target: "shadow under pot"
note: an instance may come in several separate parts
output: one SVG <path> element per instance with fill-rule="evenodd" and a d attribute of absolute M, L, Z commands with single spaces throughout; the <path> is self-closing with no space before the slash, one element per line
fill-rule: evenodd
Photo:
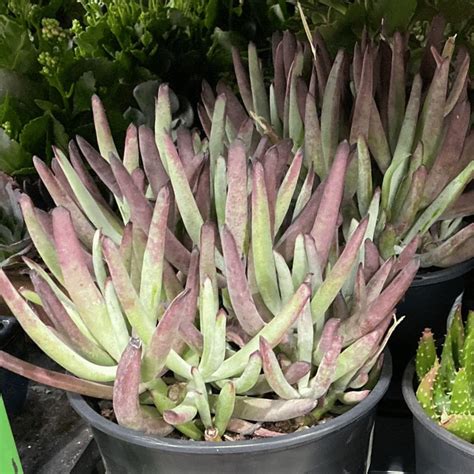
<path fill-rule="evenodd" d="M 120 426 L 101 416 L 80 395 L 68 393 L 69 400 L 74 410 L 90 424 L 107 472 L 111 474 L 159 473 L 168 474 L 196 473 L 247 474 L 259 473 L 266 474 L 339 474 L 343 473 L 362 474 L 367 472 L 371 441 L 377 405 L 387 389 L 390 382 L 392 367 L 390 353 L 385 350 L 384 365 L 378 382 L 367 398 L 345 413 L 319 425 L 299 432 L 266 439 L 218 443 L 154 437 Z"/>
<path fill-rule="evenodd" d="M 413 427 L 415 439 L 416 472 L 434 474 L 472 474 L 474 470 L 474 445 L 463 440 L 437 424 L 427 416 L 417 400 L 414 387 L 415 377 L 415 368 L 413 360 L 407 367 L 404 374 L 402 387 L 404 399 L 413 416 Z"/>

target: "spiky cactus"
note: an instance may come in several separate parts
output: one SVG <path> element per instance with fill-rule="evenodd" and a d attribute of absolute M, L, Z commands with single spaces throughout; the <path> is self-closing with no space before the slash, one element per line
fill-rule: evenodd
<path fill-rule="evenodd" d="M 469 312 L 466 325 L 464 325 L 461 314 L 461 306 L 458 305 L 453 315 L 443 346 L 440 361 L 437 356 L 433 335 L 429 329 L 425 330 L 420 340 L 416 358 L 416 371 L 419 383 L 416 393 L 417 398 L 427 415 L 440 425 L 466 441 L 474 442 L 474 312 Z"/>
<path fill-rule="evenodd" d="M 222 440 L 226 432 L 263 436 L 276 435 L 265 423 L 298 419 L 296 426 L 311 426 L 329 412 L 340 413 L 366 397 L 377 380 L 387 339 L 398 322 L 389 330 L 395 307 L 415 276 L 419 262 L 413 258 L 416 245 L 410 245 L 400 258 L 382 262 L 371 240 L 375 220 L 370 215 L 352 223 L 346 245 L 340 245 L 340 207 L 350 150 L 346 141 L 339 145 L 325 181 L 318 185 L 313 171 L 303 171 L 304 152 L 291 152 L 291 144 L 282 142 L 271 148 L 254 147 L 252 122 L 246 122 L 228 144 L 221 137 L 226 121 L 213 120 L 209 142 L 183 128 L 177 132 L 177 147 L 170 136 L 170 116 L 168 86 L 162 86 L 157 97 L 155 130 L 129 128 L 123 159 L 119 158 L 99 99 L 92 99 L 100 153 L 80 138 L 70 146 L 69 159 L 58 149 L 51 170 L 36 158 L 35 165 L 58 207 L 49 216 L 39 212 L 25 195 L 19 200 L 33 241 L 49 272 L 28 259 L 35 291 L 17 292 L 4 273 L 0 272 L 0 292 L 29 335 L 47 354 L 76 377 L 35 369 L 0 352 L 0 365 L 47 383 L 96 397 L 112 398 L 118 423 L 151 434 L 167 435 L 176 429 L 190 439 Z M 115 198 L 117 211 L 108 205 L 82 161 L 82 155 Z"/>
<path fill-rule="evenodd" d="M 407 38 L 397 33 L 391 38 L 374 43 L 365 34 L 361 42 L 355 46 L 352 58 L 341 49 L 333 61 L 317 31 L 309 42 L 297 40 L 291 33 L 285 32 L 282 37 L 275 35 L 272 41 L 274 76 L 267 90 L 255 45 L 248 45 L 248 70 L 238 52 L 234 50 L 234 66 L 240 94 L 240 99 L 224 84 L 217 85 L 218 99 L 207 84 L 203 84 L 202 103 L 199 113 L 204 129 L 209 131 L 210 124 L 223 110 L 222 102 L 226 103 L 225 137 L 230 141 L 248 117 L 252 118 L 261 137 L 261 145 L 292 139 L 293 151 L 303 146 L 306 167 L 314 170 L 320 178 L 326 178 L 339 141 L 346 138 L 353 147 L 345 185 L 343 215 L 359 218 L 365 214 L 374 198 L 379 204 L 374 240 L 384 259 L 397 254 L 417 235 L 421 236 L 418 249 L 423 267 L 447 267 L 474 257 L 474 224 L 466 224 L 463 219 L 474 212 L 472 191 L 462 194 L 474 173 L 473 145 L 474 135 L 470 127 L 470 104 L 467 95 L 468 74 L 470 58 L 465 49 L 460 49 L 454 60 L 454 36 L 439 50 L 429 40 L 419 69 L 413 74 L 414 64 L 407 62 Z"/>

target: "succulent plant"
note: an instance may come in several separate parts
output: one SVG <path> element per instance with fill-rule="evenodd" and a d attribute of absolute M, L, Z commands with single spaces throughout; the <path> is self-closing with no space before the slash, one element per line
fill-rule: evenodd
<path fill-rule="evenodd" d="M 344 50 L 340 50 L 333 62 L 320 34 L 316 31 L 309 42 L 299 41 L 289 32 L 274 36 L 272 43 L 274 74 L 268 92 L 255 46 L 251 43 L 248 48 L 248 71 L 236 49 L 233 54 L 235 71 L 241 100 L 224 84 L 217 85 L 217 93 L 226 98 L 226 137 L 231 141 L 240 126 L 250 117 L 254 120 L 259 134 L 273 144 L 288 139 L 292 139 L 293 151 L 303 146 L 306 167 L 314 169 L 321 180 L 326 177 L 339 142 L 344 138 L 353 146 L 344 192 L 343 213 L 347 225 L 351 216 L 361 219 L 375 196 L 380 201 L 374 240 L 384 259 L 397 254 L 417 235 L 421 236 L 418 249 L 423 267 L 447 267 L 474 257 L 474 224 L 466 225 L 463 218 L 473 213 L 473 191 L 463 192 L 474 173 L 474 133 L 470 127 L 471 115 L 467 89 L 470 58 L 465 49 L 460 49 L 454 60 L 455 38 L 451 38 L 442 46 L 434 33 L 429 35 L 425 53 L 419 67 L 407 61 L 407 37 L 397 33 L 376 43 L 364 35 L 361 42 L 355 45 L 352 61 Z M 204 129 L 208 130 L 218 102 L 209 86 L 204 82 L 199 112 Z"/>
<path fill-rule="evenodd" d="M 21 262 L 20 256 L 26 253 L 31 247 L 31 241 L 26 230 L 26 228 L 18 202 L 18 198 L 19 192 L 13 179 L 7 175 L 0 172 L 0 267 L 5 268 L 10 267 L 16 263 Z"/>
<path fill-rule="evenodd" d="M 0 352 L 0 365 L 43 382 L 94 397 L 113 399 L 114 411 L 119 424 L 155 435 L 167 435 L 176 429 L 189 439 L 222 440 L 227 434 L 276 436 L 275 426 L 264 424 L 297 419 L 292 429 L 313 424 L 329 413 L 341 413 L 366 397 L 378 379 L 383 359 L 383 349 L 396 324 L 394 309 L 419 268 L 413 244 L 399 257 L 382 262 L 371 240 L 374 220 L 370 215 L 353 224 L 346 245 L 339 245 L 340 207 L 350 150 L 347 142 L 340 143 L 326 179 L 317 186 L 313 171 L 307 171 L 302 188 L 297 187 L 303 170 L 304 152 L 291 152 L 291 144 L 282 142 L 265 150 L 252 143 L 253 122 L 247 121 L 228 145 L 221 138 L 227 122 L 214 117 L 209 142 L 183 128 L 177 131 L 177 147 L 170 136 L 171 119 L 168 87 L 161 86 L 157 97 L 155 130 L 129 128 L 123 159 L 118 158 L 99 98 L 92 99 L 100 153 L 82 139 L 71 145 L 69 159 L 57 148 L 51 170 L 38 160 L 34 162 L 57 206 L 49 216 L 38 211 L 25 194 L 19 199 L 32 239 L 49 272 L 28 259 L 34 290 L 18 293 L 0 270 L 0 292 L 30 337 L 73 376 L 40 370 Z M 83 163 L 80 152 L 115 198 L 117 213 L 106 202 Z"/>
<path fill-rule="evenodd" d="M 416 356 L 416 372 L 419 383 L 416 393 L 417 399 L 428 416 L 441 426 L 468 442 L 474 443 L 474 312 L 469 312 L 466 324 L 464 324 L 461 312 L 461 304 L 455 307 L 442 349 L 440 360 L 438 358 L 435 344 L 431 330 L 426 328 L 421 337 Z"/>

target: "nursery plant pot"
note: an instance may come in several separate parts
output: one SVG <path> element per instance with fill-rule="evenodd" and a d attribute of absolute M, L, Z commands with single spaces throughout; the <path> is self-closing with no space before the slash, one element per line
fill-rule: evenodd
<path fill-rule="evenodd" d="M 474 445 L 459 438 L 435 423 L 427 416 L 418 402 L 414 389 L 414 378 L 415 370 L 413 360 L 407 367 L 404 374 L 402 387 L 404 398 L 413 416 L 413 427 L 415 439 L 416 472 L 420 473 L 441 474 L 471 474 L 474 470 Z"/>
<path fill-rule="evenodd" d="M 0 368 L 0 392 L 2 395 L 8 415 L 11 417 L 20 413 L 24 405 L 27 393 L 28 383 L 27 379 L 4 369 Z M 25 343 L 25 334 L 16 319 L 12 316 L 0 316 L 0 349 L 17 357 L 23 358 L 26 352 Z"/>
<path fill-rule="evenodd" d="M 106 471 L 110 474 L 158 473 L 171 474 L 193 473 L 251 474 L 256 473 L 289 474 L 336 474 L 347 473 L 362 474 L 367 472 L 373 428 L 377 404 L 387 389 L 390 381 L 392 366 L 390 354 L 386 349 L 384 365 L 379 381 L 366 399 L 344 414 L 312 428 L 296 433 L 265 439 L 221 443 L 186 441 L 169 438 L 152 437 L 120 426 L 100 416 L 80 395 L 68 394 L 70 402 L 75 411 L 90 424 L 104 461 Z"/>
<path fill-rule="evenodd" d="M 404 370 L 412 356 L 416 351 L 419 338 L 425 327 L 431 328 L 435 334 L 444 335 L 446 331 L 446 323 L 448 315 L 457 296 L 463 291 L 465 276 L 474 266 L 474 259 L 453 266 L 449 268 L 426 272 L 419 272 L 412 283 L 404 298 L 397 306 L 397 316 L 407 316 L 391 337 L 388 344 L 394 361 L 393 366 L 393 376 L 392 383 L 386 398 L 404 404 L 400 388 Z"/>

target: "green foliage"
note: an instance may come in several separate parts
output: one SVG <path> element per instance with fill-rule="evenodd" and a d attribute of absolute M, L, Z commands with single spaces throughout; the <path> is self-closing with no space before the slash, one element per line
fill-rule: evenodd
<path fill-rule="evenodd" d="M 7 164 L 0 162 L 0 170 L 19 175 L 31 174 L 31 157 L 35 154 L 47 159 L 52 157 L 51 145 L 55 144 L 65 149 L 69 139 L 77 132 L 91 140 L 93 127 L 89 104 L 92 93 L 98 93 L 103 97 L 116 135 L 123 133 L 130 117 L 138 124 L 153 122 L 153 117 L 141 108 L 140 97 L 146 89 L 146 102 L 151 103 L 150 93 L 156 92 L 159 82 L 172 82 L 180 102 L 175 111 L 178 122 L 188 124 L 193 122 L 192 108 L 184 97 L 195 103 L 204 77 L 213 84 L 231 69 L 230 47 L 255 39 L 259 45 L 276 29 L 284 28 L 285 9 L 271 7 L 269 15 L 266 0 L 252 0 L 241 2 L 230 0 L 199 1 L 159 0 L 110 0 L 98 2 L 93 0 L 13 1 L 2 3 L 0 10 L 0 124 L 11 140 L 2 137 L 2 149 L 8 148 Z M 139 109 L 128 111 L 125 120 L 123 114 L 136 98 Z"/>

